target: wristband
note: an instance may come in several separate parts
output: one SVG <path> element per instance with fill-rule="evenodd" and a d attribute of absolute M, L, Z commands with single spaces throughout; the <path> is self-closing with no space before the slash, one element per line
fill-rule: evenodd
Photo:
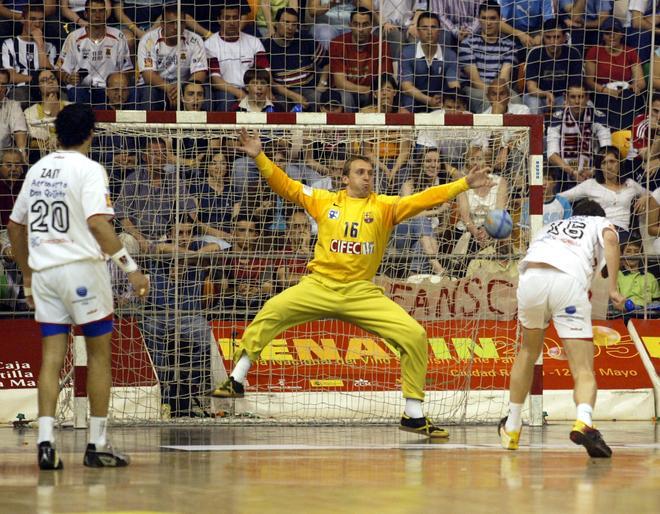
<path fill-rule="evenodd" d="M 24 286 L 23 288 L 25 297 L 32 296 L 32 291 L 31 287 L 28 287 Z"/>
<path fill-rule="evenodd" d="M 138 270 L 138 266 L 124 247 L 123 246 L 120 250 L 113 255 L 111 257 L 114 263 L 123 271 L 128 274 L 134 272 Z"/>

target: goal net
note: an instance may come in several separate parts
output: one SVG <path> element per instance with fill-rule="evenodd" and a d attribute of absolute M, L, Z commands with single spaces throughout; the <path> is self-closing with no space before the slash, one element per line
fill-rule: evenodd
<path fill-rule="evenodd" d="M 425 327 L 429 337 L 425 413 L 442 422 L 483 422 L 500 418 L 505 408 L 509 369 L 516 350 L 515 294 L 518 258 L 524 253 L 538 205 L 530 207 L 530 165 L 535 168 L 540 185 L 540 133 L 535 116 L 463 115 L 394 115 L 240 114 L 200 113 L 194 120 L 172 112 L 146 123 L 145 112 L 122 113 L 99 125 L 91 155 L 107 168 L 116 216 L 116 227 L 124 243 L 150 276 L 152 291 L 145 303 L 134 300 L 123 274 L 111 268 L 118 321 L 114 341 L 115 360 L 112 419 L 127 421 L 204 418 L 239 420 L 387 422 L 399 419 L 402 409 L 399 350 L 383 340 L 343 321 L 321 320 L 296 327 L 270 341 L 248 375 L 245 399 L 211 400 L 207 394 L 232 371 L 232 358 L 246 326 L 267 299 L 297 282 L 313 254 L 317 223 L 298 207 L 274 195 L 252 161 L 237 147 L 240 128 L 259 133 L 265 153 L 291 177 L 313 188 L 340 190 L 342 164 L 351 155 L 364 154 L 374 163 L 376 193 L 406 195 L 459 178 L 472 166 L 491 166 L 495 186 L 490 190 L 470 192 L 396 226 L 374 282 Z M 511 237 L 494 241 L 479 229 L 489 209 L 507 208 L 515 221 Z M 63 401 L 63 414 L 70 411 L 70 402 Z"/>

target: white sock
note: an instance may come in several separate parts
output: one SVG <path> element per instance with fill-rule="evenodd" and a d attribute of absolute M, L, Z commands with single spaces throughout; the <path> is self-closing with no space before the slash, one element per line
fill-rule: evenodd
<path fill-rule="evenodd" d="M 521 415 L 523 404 L 514 403 L 510 403 L 508 416 L 507 420 L 505 424 L 505 432 L 516 432 L 520 430 L 522 424 Z"/>
<path fill-rule="evenodd" d="M 577 420 L 581 421 L 590 427 L 592 427 L 592 415 L 593 409 L 591 405 L 585 403 L 577 404 Z"/>
<path fill-rule="evenodd" d="M 106 437 L 107 417 L 100 417 L 90 416 L 89 437 L 89 443 L 94 444 L 97 446 L 105 446 L 107 441 Z"/>
<path fill-rule="evenodd" d="M 54 417 L 42 416 L 38 418 L 38 444 L 42 442 L 47 441 L 54 442 Z"/>
<path fill-rule="evenodd" d="M 419 418 L 423 417 L 422 408 L 422 401 L 417 399 L 406 398 L 406 402 L 404 412 L 408 417 L 413 418 Z"/>
<path fill-rule="evenodd" d="M 246 377 L 249 370 L 252 364 L 247 354 L 243 353 L 233 370 L 231 374 L 235 381 L 241 383 L 245 382 Z"/>

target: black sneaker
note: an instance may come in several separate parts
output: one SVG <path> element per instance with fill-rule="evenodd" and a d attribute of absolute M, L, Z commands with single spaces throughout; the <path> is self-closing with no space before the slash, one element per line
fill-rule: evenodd
<path fill-rule="evenodd" d="M 448 438 L 449 434 L 446 430 L 435 425 L 426 417 L 416 418 L 412 418 L 404 414 L 401 419 L 399 427 L 400 430 L 411 432 L 431 438 Z"/>
<path fill-rule="evenodd" d="M 45 441 L 38 444 L 38 465 L 41 470 L 58 470 L 63 468 L 63 463 L 59 456 L 54 444 L 48 441 Z"/>
<path fill-rule="evenodd" d="M 603 439 L 599 431 L 593 427 L 591 427 L 580 421 L 576 420 L 569 437 L 576 445 L 581 445 L 585 447 L 590 457 L 595 458 L 610 458 L 612 454 L 612 451 Z"/>
<path fill-rule="evenodd" d="M 97 468 L 102 467 L 124 467 L 128 465 L 130 461 L 129 457 L 118 452 L 113 449 L 110 444 L 98 447 L 94 444 L 90 443 L 87 446 L 84 457 L 83 464 L 88 467 L 93 467 Z"/>
<path fill-rule="evenodd" d="M 243 398 L 245 392 L 243 384 L 234 380 L 234 378 L 230 376 L 227 380 L 218 386 L 211 394 L 212 397 L 221 398 Z"/>

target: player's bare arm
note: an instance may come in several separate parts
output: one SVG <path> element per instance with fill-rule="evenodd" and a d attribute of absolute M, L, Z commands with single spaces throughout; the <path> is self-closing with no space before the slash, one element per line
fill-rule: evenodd
<path fill-rule="evenodd" d="M 615 308 L 624 312 L 624 306 L 626 299 L 618 290 L 617 281 L 618 271 L 620 268 L 620 252 L 618 238 L 613 228 L 608 228 L 603 231 L 604 251 L 608 276 L 608 284 L 609 296 Z"/>
<path fill-rule="evenodd" d="M 28 260 L 29 250 L 27 236 L 27 226 L 16 223 L 10 220 L 7 226 L 8 235 L 10 240 L 14 255 L 15 260 L 19 267 L 23 276 L 25 298 L 30 308 L 34 308 L 34 304 L 31 292 L 31 285 L 32 271 L 28 264 Z"/>
<path fill-rule="evenodd" d="M 105 215 L 98 215 L 96 216 L 91 216 L 88 220 L 89 229 L 101 248 L 102 251 L 108 255 L 114 256 L 123 249 L 123 245 L 115 233 L 113 228 Z M 146 297 L 149 291 L 149 282 L 147 277 L 138 270 L 127 271 L 127 276 L 137 295 L 140 298 Z"/>

